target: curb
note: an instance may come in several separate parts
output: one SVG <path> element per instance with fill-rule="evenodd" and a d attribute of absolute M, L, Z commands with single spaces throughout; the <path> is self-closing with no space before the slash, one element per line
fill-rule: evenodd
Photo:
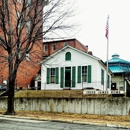
<path fill-rule="evenodd" d="M 116 124 L 102 123 L 88 122 L 84 122 L 76 120 L 64 120 L 50 119 L 46 118 L 42 119 L 35 118 L 27 117 L 14 116 L 10 115 L 1 115 L 0 113 L 0 117 L 11 118 L 22 119 L 31 120 L 46 121 L 58 122 L 67 123 L 82 124 L 87 125 L 91 125 L 104 127 L 119 128 L 130 129 L 130 126 L 125 126 Z"/>

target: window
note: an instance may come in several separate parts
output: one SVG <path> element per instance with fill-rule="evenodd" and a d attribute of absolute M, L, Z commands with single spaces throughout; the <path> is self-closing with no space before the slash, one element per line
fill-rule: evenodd
<path fill-rule="evenodd" d="M 65 41 L 64 46 L 67 46 L 69 44 L 66 42 Z"/>
<path fill-rule="evenodd" d="M 27 4 L 25 5 L 27 5 L 27 9 L 30 9 L 31 4 L 31 0 L 27 0 Z"/>
<path fill-rule="evenodd" d="M 71 60 L 71 53 L 69 52 L 67 52 L 65 56 L 65 60 L 67 61 Z"/>
<path fill-rule="evenodd" d="M 78 68 L 77 72 L 78 76 L 77 74 L 77 82 L 80 83 L 82 82 L 80 81 L 85 82 L 91 83 L 91 75 L 92 77 L 91 70 L 92 69 L 91 65 L 87 65 L 89 66 L 78 66 L 77 70 Z M 81 81 L 81 79 L 82 79 L 82 80 Z"/>
<path fill-rule="evenodd" d="M 87 66 L 82 66 L 82 82 L 87 82 Z"/>
<path fill-rule="evenodd" d="M 56 49 L 56 44 L 52 44 L 52 50 L 55 51 Z"/>
<path fill-rule="evenodd" d="M 17 19 L 20 18 L 20 12 L 17 11 Z"/>
<path fill-rule="evenodd" d="M 26 24 L 26 32 L 29 33 L 30 33 L 30 21 L 27 21 Z"/>
<path fill-rule="evenodd" d="M 16 0 L 20 3 L 21 3 L 21 0 Z"/>
<path fill-rule="evenodd" d="M 27 54 L 26 55 L 26 60 L 29 61 L 30 61 L 29 57 L 29 53 Z"/>
<path fill-rule="evenodd" d="M 50 79 L 51 81 L 49 82 L 54 83 L 55 83 L 55 68 L 51 68 L 50 78 L 52 79 Z"/>
<path fill-rule="evenodd" d="M 47 45 L 44 45 L 44 52 L 48 51 L 47 50 Z"/>
<path fill-rule="evenodd" d="M 47 68 L 47 78 L 46 76 L 47 80 L 46 78 L 47 85 L 48 84 L 52 83 L 59 84 L 59 68 L 57 67 L 55 68 Z"/>

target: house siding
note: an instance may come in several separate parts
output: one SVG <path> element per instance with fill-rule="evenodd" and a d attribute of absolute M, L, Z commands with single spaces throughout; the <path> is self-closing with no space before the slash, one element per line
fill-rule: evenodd
<path fill-rule="evenodd" d="M 71 87 L 71 89 L 80 89 L 85 88 L 89 86 L 90 87 L 94 87 L 92 88 L 103 90 L 105 86 L 101 85 L 101 73 L 99 76 L 99 69 L 101 72 L 101 68 L 103 68 L 103 67 L 99 62 L 97 59 L 93 58 L 90 56 L 79 52 L 75 50 L 70 48 L 66 48 L 65 50 L 59 53 L 58 53 L 50 59 L 44 62 L 44 65 L 42 65 L 42 71 L 41 69 L 42 78 L 41 89 L 44 89 L 45 84 L 46 85 L 46 89 L 62 89 L 66 86 L 63 85 L 63 88 L 60 87 L 60 83 L 61 81 L 60 79 L 59 84 L 46 84 L 46 70 L 47 68 L 56 67 L 54 68 L 58 67 L 60 71 L 63 67 L 65 71 L 65 67 L 71 67 L 71 80 L 73 79 L 72 76 L 72 68 L 75 67 L 75 76 L 76 74 L 75 81 L 75 86 L 77 87 Z M 82 82 L 82 79 L 80 84 L 79 82 L 78 84 L 78 66 L 91 66 L 91 83 L 86 82 Z M 71 54 L 71 60 L 69 61 L 65 61 L 65 56 L 66 52 L 70 52 Z M 61 70 L 59 73 L 59 77 L 61 74 Z M 64 72 L 64 76 L 65 78 L 65 74 Z"/>
<path fill-rule="evenodd" d="M 116 75 L 118 76 L 114 76 L 112 79 L 112 83 L 116 83 L 116 89 L 120 90 L 122 86 L 123 89 L 126 89 L 124 87 L 125 83 L 124 78 L 122 75 Z"/>

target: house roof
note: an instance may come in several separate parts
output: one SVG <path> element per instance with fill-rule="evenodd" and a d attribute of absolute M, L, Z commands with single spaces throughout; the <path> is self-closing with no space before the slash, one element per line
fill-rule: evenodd
<path fill-rule="evenodd" d="M 128 70 L 128 68 L 126 67 L 121 68 L 123 67 L 121 66 L 110 66 L 109 68 L 112 72 L 113 73 L 123 73 Z M 130 69 L 129 69 L 129 70 L 130 70 Z"/>
<path fill-rule="evenodd" d="M 42 75 L 38 74 L 33 78 L 36 80 L 41 80 L 41 76 Z"/>
<path fill-rule="evenodd" d="M 71 38 L 73 39 L 62 39 L 58 40 L 48 41 L 42 42 L 45 44 L 55 43 L 62 42 L 71 41 L 75 41 L 75 40 L 79 42 L 76 38 Z"/>
<path fill-rule="evenodd" d="M 50 59 L 59 53 L 68 48 L 70 48 L 78 52 L 90 57 L 98 61 L 103 67 L 107 69 L 106 66 L 103 61 L 99 58 L 95 56 L 89 54 L 83 51 L 77 49 L 71 46 L 67 45 L 68 46 L 65 46 L 59 50 L 48 57 L 40 62 L 39 64 L 42 64 L 46 61 Z M 111 74 L 112 72 L 108 69 Z"/>
<path fill-rule="evenodd" d="M 115 53 L 115 54 L 112 55 L 112 59 L 110 59 L 109 62 L 108 60 L 109 64 L 117 63 L 130 64 L 130 62 L 123 59 L 119 58 L 119 55 Z"/>
<path fill-rule="evenodd" d="M 130 62 L 123 59 L 119 58 L 119 55 L 115 53 L 115 54 L 112 55 L 112 59 L 108 60 L 108 65 L 110 70 L 114 73 L 122 73 L 130 71 Z M 106 65 L 106 62 L 105 63 Z"/>

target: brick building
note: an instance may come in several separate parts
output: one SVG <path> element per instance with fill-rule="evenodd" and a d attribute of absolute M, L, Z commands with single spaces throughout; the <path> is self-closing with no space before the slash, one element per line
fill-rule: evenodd
<path fill-rule="evenodd" d="M 73 47 L 83 51 L 87 53 L 90 53 L 90 51 L 88 51 L 88 46 L 85 46 L 80 42 L 76 39 L 75 38 L 73 39 L 69 39 L 54 41 L 44 42 L 44 51 L 43 49 L 44 53 L 44 55 L 43 53 L 44 58 L 48 56 L 49 56 L 62 48 L 67 45 L 69 45 Z"/>
<path fill-rule="evenodd" d="M 0 0 L 1 9 L 0 16 L 3 18 L 0 18 L 8 21 L 8 22 L 5 21 L 6 26 L 4 27 L 7 27 L 7 31 L 9 28 L 9 23 L 12 30 L 14 29 L 14 32 L 11 33 L 12 38 L 11 38 L 13 42 L 12 43 L 10 46 L 12 47 L 12 46 L 14 47 L 14 51 L 10 52 L 15 56 L 16 56 L 14 52 L 15 52 L 16 47 L 18 44 L 22 46 L 20 47 L 23 48 L 27 45 L 27 41 L 26 36 L 30 34 L 31 26 L 32 25 L 31 22 L 32 22 L 30 17 L 33 16 L 34 10 L 34 8 L 32 11 L 31 7 L 34 5 L 31 5 L 32 0 L 27 0 L 25 4 L 22 4 L 25 2 L 22 0 L 8 0 L 6 1 L 2 0 L 1 2 Z M 26 88 L 31 85 L 35 76 L 39 71 L 40 70 L 40 66 L 37 63 L 41 61 L 43 54 L 43 44 L 42 35 L 35 43 L 31 51 L 28 55 L 28 57 L 24 58 L 23 62 L 20 65 L 18 69 L 17 74 L 15 85 L 17 87 L 26 87 Z M 8 64 L 7 60 L 4 62 L 2 62 L 5 55 L 8 58 L 9 53 L 7 52 L 3 46 L 2 42 L 0 40 L 0 62 L 1 60 L 0 67 L 0 84 L 4 83 L 2 82 L 4 81 L 8 82 L 8 72 L 9 74 L 8 68 Z M 20 40 L 22 41 L 26 40 L 25 42 L 17 42 L 18 38 L 17 35 L 19 34 L 19 30 L 22 28 L 23 28 L 21 34 Z M 0 25 L 0 35 L 1 39 L 5 34 L 3 33 L 6 33 L 2 27 L 2 25 Z M 7 13 L 6 11 L 10 12 L 9 13 L 9 17 L 10 21 L 7 20 L 7 18 L 5 14 Z M 19 54 L 20 57 L 22 54 L 22 49 L 21 52 Z M 42 20 L 38 25 L 42 24 Z M 7 39 L 9 39 L 8 36 L 8 31 L 7 34 Z M 34 53 L 34 52 L 38 52 L 37 55 L 35 54 Z M 38 9 L 39 11 L 41 4 Z M 26 9 L 22 7 L 24 7 L 25 5 Z M 5 15 L 5 19 L 4 18 L 3 14 L 4 15 Z M 18 23 L 18 18 L 20 22 Z M 1 23 L 3 21 L 1 20 L 0 20 Z M 22 26 L 22 22 L 24 23 Z M 29 15 L 25 14 L 28 13 Z M 37 31 L 36 28 L 35 31 Z M 30 11 L 30 15 L 29 13 Z"/>

